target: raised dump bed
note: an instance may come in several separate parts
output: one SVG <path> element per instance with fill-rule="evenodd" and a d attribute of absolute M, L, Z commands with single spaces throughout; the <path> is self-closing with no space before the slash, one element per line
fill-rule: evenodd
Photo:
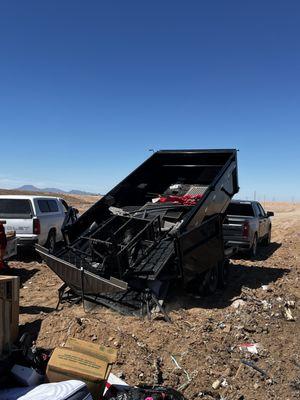
<path fill-rule="evenodd" d="M 210 292 L 214 291 L 218 282 L 222 284 L 225 280 L 222 222 L 224 213 L 233 195 L 238 191 L 236 150 L 164 150 L 155 153 L 89 209 L 73 223 L 65 226 L 63 230 L 65 241 L 64 247 L 54 254 L 49 254 L 45 248 L 38 247 L 37 249 L 49 266 L 73 291 L 81 294 L 84 298 L 109 305 L 115 309 L 118 305 L 127 310 L 136 310 L 165 296 L 169 283 L 175 280 L 181 280 L 185 287 L 201 287 Z"/>

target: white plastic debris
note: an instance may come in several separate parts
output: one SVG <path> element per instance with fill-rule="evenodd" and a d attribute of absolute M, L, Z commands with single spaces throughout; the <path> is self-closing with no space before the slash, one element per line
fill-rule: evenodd
<path fill-rule="evenodd" d="M 247 351 L 252 354 L 258 354 L 258 344 L 250 343 L 244 343 L 239 345 L 239 350 L 242 351 Z"/>
<path fill-rule="evenodd" d="M 286 302 L 283 309 L 283 313 L 287 321 L 295 321 L 295 318 L 292 313 L 291 308 L 294 308 L 295 306 L 295 302 Z M 288 304 L 291 303 L 293 304 Z"/>
<path fill-rule="evenodd" d="M 223 379 L 221 383 L 221 386 L 225 388 L 226 387 L 228 386 L 228 383 L 226 379 Z"/>

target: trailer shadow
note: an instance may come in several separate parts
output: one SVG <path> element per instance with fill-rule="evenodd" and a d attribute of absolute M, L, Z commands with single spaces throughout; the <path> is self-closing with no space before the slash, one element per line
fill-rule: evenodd
<path fill-rule="evenodd" d="M 240 264 L 230 264 L 230 274 L 228 286 L 223 290 L 218 290 L 214 295 L 206 296 L 200 296 L 188 295 L 182 290 L 171 291 L 166 306 L 166 311 L 172 311 L 181 309 L 200 308 L 205 308 L 209 309 L 214 308 L 225 308 L 231 305 L 234 298 L 239 297 L 242 293 L 242 288 L 256 289 L 261 288 L 262 285 L 267 285 L 275 282 L 286 274 L 290 272 L 290 269 L 271 267 L 262 267 L 253 265 L 247 266 Z"/>

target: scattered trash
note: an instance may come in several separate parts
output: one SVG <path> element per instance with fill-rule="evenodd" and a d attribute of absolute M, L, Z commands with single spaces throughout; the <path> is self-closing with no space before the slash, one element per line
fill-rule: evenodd
<path fill-rule="evenodd" d="M 261 286 L 262 290 L 267 291 L 268 291 L 269 288 L 268 285 L 263 285 Z"/>
<path fill-rule="evenodd" d="M 13 388 L 4 390 L 0 390 L 0 398 L 7 400 L 17 400 L 15 399 L 24 400 L 68 400 L 72 399 L 83 400 L 93 400 L 91 395 L 89 393 L 87 387 L 83 382 L 76 380 L 69 380 L 64 382 L 50 383 L 42 384 L 33 388 Z"/>
<path fill-rule="evenodd" d="M 231 305 L 233 308 L 237 309 L 243 307 L 245 305 L 245 301 L 241 299 L 236 299 L 236 301 L 235 299 Z"/>
<path fill-rule="evenodd" d="M 89 390 L 93 397 L 97 398 L 101 396 L 105 389 L 106 382 L 109 376 L 112 364 L 116 361 L 117 355 L 116 350 L 96 344 L 73 338 L 68 338 L 64 347 L 58 347 L 54 350 L 48 363 L 46 374 L 49 382 L 53 382 L 62 381 L 70 379 L 78 379 L 86 383 Z"/>
<path fill-rule="evenodd" d="M 295 307 L 295 302 L 293 301 L 288 301 L 284 304 L 283 313 L 287 321 L 295 321 L 295 318 L 292 313 L 291 309 Z"/>
<path fill-rule="evenodd" d="M 212 383 L 212 387 L 215 391 L 216 390 L 221 386 L 221 381 L 219 380 L 217 380 Z"/>
<path fill-rule="evenodd" d="M 289 300 L 291 301 L 286 301 L 285 306 L 292 308 L 295 308 L 295 301 L 293 301 Z"/>
<path fill-rule="evenodd" d="M 212 388 L 215 390 L 220 389 L 218 388 L 222 387 L 224 388 L 228 386 L 228 383 L 226 379 L 219 379 L 215 380 L 212 384 Z"/>
<path fill-rule="evenodd" d="M 112 395 L 112 397 L 108 392 L 105 396 L 105 399 L 116 400 L 158 400 L 184 400 L 183 396 L 180 392 L 173 389 L 169 387 L 155 386 L 140 386 L 136 387 L 129 387 L 122 393 L 116 395 L 116 396 Z"/>
<path fill-rule="evenodd" d="M 272 308 L 272 304 L 265 300 L 262 300 L 261 303 L 262 305 L 264 310 L 268 310 Z"/>
<path fill-rule="evenodd" d="M 246 365 L 247 366 L 252 368 L 261 374 L 264 378 L 269 379 L 270 379 L 268 374 L 263 370 L 257 366 L 254 362 L 247 360 L 241 360 L 242 364 Z"/>
<path fill-rule="evenodd" d="M 112 373 L 111 372 L 106 383 L 104 393 L 104 398 L 111 398 L 119 396 L 126 391 L 129 387 L 129 385 L 122 379 Z"/>
<path fill-rule="evenodd" d="M 221 383 L 221 386 L 224 388 L 228 386 L 228 383 L 226 379 L 223 379 Z"/>
<path fill-rule="evenodd" d="M 187 381 L 183 384 L 178 387 L 177 390 L 182 391 L 186 389 L 192 381 L 194 377 L 197 372 L 198 371 L 194 371 L 190 376 L 188 372 L 180 366 L 176 359 L 174 355 L 171 355 L 171 358 L 174 363 L 178 369 L 181 369 L 185 374 L 187 378 Z"/>
<path fill-rule="evenodd" d="M 246 350 L 247 351 L 252 354 L 258 354 L 258 344 L 248 343 L 244 343 L 239 345 L 239 350 L 244 351 Z"/>
<path fill-rule="evenodd" d="M 44 376 L 39 374 L 35 369 L 19 365 L 15 364 L 11 370 L 12 377 L 13 376 L 21 385 L 28 386 L 36 386 L 43 382 L 44 380 Z"/>

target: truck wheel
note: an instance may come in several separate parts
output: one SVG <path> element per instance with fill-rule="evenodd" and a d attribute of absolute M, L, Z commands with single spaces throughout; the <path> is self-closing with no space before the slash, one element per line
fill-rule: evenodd
<path fill-rule="evenodd" d="M 221 288 L 221 289 L 226 287 L 228 283 L 229 273 L 229 260 L 224 260 L 226 261 L 221 262 L 218 267 L 218 287 Z"/>
<path fill-rule="evenodd" d="M 252 245 L 249 252 L 250 257 L 255 258 L 257 254 L 257 244 L 258 246 L 257 234 L 255 233 L 253 240 Z"/>
<path fill-rule="evenodd" d="M 218 286 L 219 267 L 217 264 L 216 266 L 210 269 L 206 272 L 204 276 L 204 280 L 203 291 L 205 295 L 209 295 L 214 294 Z"/>
<path fill-rule="evenodd" d="M 51 254 L 52 253 L 53 253 L 55 249 L 56 241 L 56 234 L 54 230 L 50 230 L 46 244 L 46 246 Z"/>
<path fill-rule="evenodd" d="M 264 245 L 266 246 L 270 245 L 271 241 L 271 226 L 268 231 L 268 233 L 266 237 L 263 242 Z"/>

